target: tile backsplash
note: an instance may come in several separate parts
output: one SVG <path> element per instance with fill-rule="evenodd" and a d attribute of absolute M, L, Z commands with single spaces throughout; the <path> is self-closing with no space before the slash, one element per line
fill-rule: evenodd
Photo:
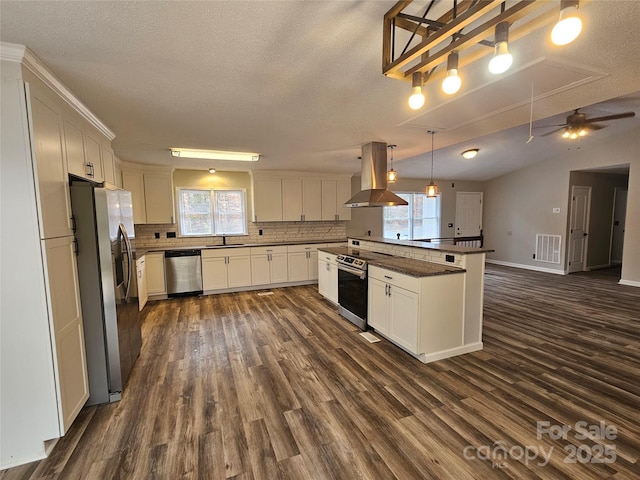
<path fill-rule="evenodd" d="M 320 221 L 316 222 L 272 222 L 248 223 L 248 235 L 240 236 L 226 236 L 226 245 L 241 244 L 247 244 L 293 242 L 324 240 L 346 240 L 346 221 Z M 177 224 L 135 224 L 136 247 L 149 248 L 182 247 L 212 245 L 223 245 L 222 237 L 216 236 L 192 237 L 179 237 Z M 176 238 L 171 238 L 174 233 Z"/>

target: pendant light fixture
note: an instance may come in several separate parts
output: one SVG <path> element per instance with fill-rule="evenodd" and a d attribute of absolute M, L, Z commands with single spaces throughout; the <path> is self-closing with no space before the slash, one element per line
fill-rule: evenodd
<path fill-rule="evenodd" d="M 426 196 L 430 198 L 436 197 L 438 192 L 438 188 L 437 184 L 433 180 L 433 175 L 434 153 L 434 139 L 435 131 L 429 131 L 432 140 L 431 143 L 431 178 L 429 183 L 426 188 Z"/>
<path fill-rule="evenodd" d="M 388 145 L 387 149 L 388 148 L 389 148 L 391 152 L 391 163 L 390 161 L 391 166 L 390 170 L 387 171 L 387 182 L 390 183 L 395 183 L 397 179 L 397 173 L 393 168 L 393 152 L 396 147 L 396 145 Z"/>
<path fill-rule="evenodd" d="M 458 92 L 461 87 L 461 79 L 458 74 L 458 53 L 455 51 L 449 54 L 447 61 L 447 71 L 446 76 L 442 83 L 442 88 L 443 92 L 450 95 Z"/>
<path fill-rule="evenodd" d="M 582 22 L 577 13 L 579 6 L 579 0 L 561 0 L 560 5 L 560 15 L 559 20 L 554 27 L 551 34 L 551 40 L 556 45 L 562 46 L 570 43 L 578 37 L 582 28 Z"/>
<path fill-rule="evenodd" d="M 422 91 L 422 72 L 414 72 L 412 78 L 412 86 L 413 92 L 408 101 L 410 108 L 414 110 L 420 109 L 424 105 L 425 101 L 425 97 Z"/>
<path fill-rule="evenodd" d="M 496 24 L 495 35 L 495 50 L 494 55 L 489 64 L 489 71 L 494 74 L 500 74 L 505 72 L 512 66 L 513 58 L 508 49 L 508 45 L 509 23 L 504 21 Z"/>

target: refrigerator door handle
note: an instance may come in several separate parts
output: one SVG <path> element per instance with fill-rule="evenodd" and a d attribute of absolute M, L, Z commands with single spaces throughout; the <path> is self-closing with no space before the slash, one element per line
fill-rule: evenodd
<path fill-rule="evenodd" d="M 128 259 L 127 266 L 128 266 L 126 276 L 125 301 L 128 301 L 130 297 L 130 290 L 132 277 L 133 263 L 133 255 L 129 238 L 124 224 L 120 223 L 119 226 L 120 233 L 122 236 L 125 246 Z"/>

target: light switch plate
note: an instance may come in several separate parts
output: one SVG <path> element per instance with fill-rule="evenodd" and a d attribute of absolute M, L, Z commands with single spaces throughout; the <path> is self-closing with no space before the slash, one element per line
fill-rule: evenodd
<path fill-rule="evenodd" d="M 553 208 L 552 212 L 555 214 L 559 214 L 560 212 L 560 208 L 556 207 L 554 208 Z"/>

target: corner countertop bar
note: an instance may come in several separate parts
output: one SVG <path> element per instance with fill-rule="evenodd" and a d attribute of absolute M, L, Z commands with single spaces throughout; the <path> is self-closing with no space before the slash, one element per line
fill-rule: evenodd
<path fill-rule="evenodd" d="M 413 259 L 400 256 L 378 253 L 368 250 L 349 247 L 322 247 L 318 250 L 336 255 L 348 255 L 364 259 L 371 265 L 384 268 L 388 270 L 415 277 L 421 277 L 461 273 L 465 273 L 465 269 L 452 266 L 447 266 L 425 261 L 417 261 Z"/>
<path fill-rule="evenodd" d="M 349 237 L 349 240 L 351 240 L 380 243 L 384 244 L 435 250 L 448 253 L 467 255 L 480 254 L 494 252 L 494 250 L 492 249 L 464 246 L 460 246 L 448 244 L 409 240 L 396 240 L 379 237 Z"/>

